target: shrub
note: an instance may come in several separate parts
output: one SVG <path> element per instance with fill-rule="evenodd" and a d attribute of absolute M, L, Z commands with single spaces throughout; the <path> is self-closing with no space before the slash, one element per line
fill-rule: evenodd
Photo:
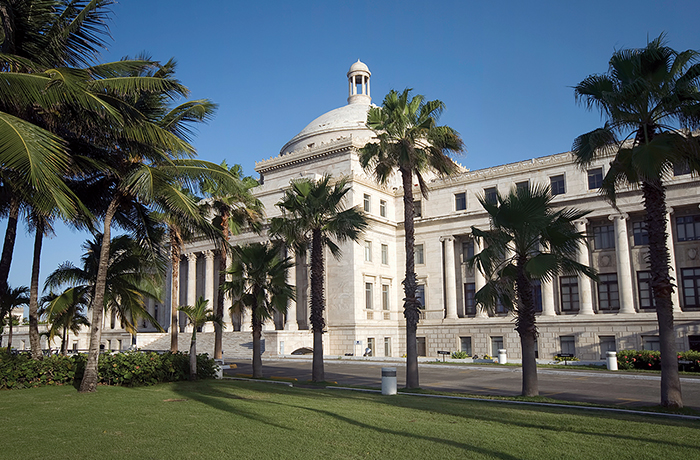
<path fill-rule="evenodd" d="M 645 369 L 660 370 L 660 365 L 661 361 L 660 352 L 647 350 L 622 350 L 617 352 L 618 369 Z M 690 361 L 690 364 L 679 364 L 679 370 L 684 370 L 690 372 L 700 372 L 700 352 L 696 351 L 687 351 L 676 354 L 679 361 Z"/>
<path fill-rule="evenodd" d="M 554 359 L 555 362 L 571 362 L 580 361 L 579 358 L 575 357 L 567 357 L 555 356 Z"/>
<path fill-rule="evenodd" d="M 451 354 L 451 358 L 454 359 L 464 359 L 469 358 L 469 356 L 466 352 L 462 351 L 456 351 Z"/>

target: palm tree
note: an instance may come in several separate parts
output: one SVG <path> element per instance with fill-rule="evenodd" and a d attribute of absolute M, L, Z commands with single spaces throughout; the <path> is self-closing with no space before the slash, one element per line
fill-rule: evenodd
<path fill-rule="evenodd" d="M 202 181 L 200 188 L 207 198 L 202 203 L 203 208 L 212 215 L 212 224 L 221 231 L 219 258 L 219 272 L 218 291 L 221 292 L 222 286 L 226 282 L 225 275 L 227 268 L 229 236 L 240 233 L 243 227 L 248 225 L 255 231 L 259 231 L 263 212 L 263 207 L 260 201 L 250 193 L 250 189 L 258 185 L 256 180 L 248 176 L 244 177 L 242 167 L 234 164 L 230 169 L 224 160 L 220 166 L 230 173 L 230 178 L 226 180 L 208 178 Z M 215 359 L 222 359 L 222 329 L 215 322 L 215 346 L 214 355 Z M 218 318 L 223 320 L 224 306 L 223 295 L 218 295 L 215 313 Z"/>
<path fill-rule="evenodd" d="M 281 238 L 302 257 L 311 243 L 311 258 L 310 262 L 311 278 L 310 320 L 314 336 L 312 379 L 315 383 L 325 381 L 323 358 L 323 346 L 322 337 L 325 327 L 324 311 L 325 307 L 324 286 L 324 274 L 325 270 L 324 251 L 327 246 L 334 258 L 339 259 L 342 254 L 338 244 L 348 240 L 357 242 L 368 225 L 368 221 L 363 212 L 354 207 L 342 210 L 345 198 L 350 189 L 347 178 L 341 177 L 331 185 L 331 175 L 325 175 L 317 181 L 309 179 L 293 180 L 277 205 L 283 215 L 270 220 L 270 236 Z"/>
<path fill-rule="evenodd" d="M 535 350 L 537 335 L 533 281 L 538 280 L 549 281 L 560 273 L 571 274 L 581 273 L 595 278 L 594 270 L 575 261 L 577 254 L 585 240 L 586 236 L 575 229 L 574 221 L 582 218 L 589 213 L 571 209 L 554 210 L 551 206 L 552 197 L 548 186 L 532 186 L 524 189 L 514 189 L 506 196 L 498 195 L 495 203 L 479 197 L 480 202 L 489 215 L 491 225 L 489 230 L 481 230 L 472 226 L 472 235 L 484 243 L 485 249 L 468 261 L 470 267 L 476 266 L 485 275 L 486 283 L 475 295 L 477 303 L 491 310 L 499 303 L 516 314 L 516 329 L 520 335 L 522 355 L 522 395 L 527 396 L 538 396 L 538 386 Z"/>
<path fill-rule="evenodd" d="M 190 368 L 190 374 L 189 379 L 192 381 L 196 380 L 197 376 L 196 334 L 198 329 L 202 327 L 207 322 L 219 323 L 220 327 L 224 327 L 223 323 L 214 315 L 211 309 L 207 309 L 208 302 L 201 295 L 197 300 L 194 306 L 183 306 L 179 307 L 179 311 L 185 313 L 193 327 L 189 354 Z"/>
<path fill-rule="evenodd" d="M 44 317 L 49 325 L 48 334 L 48 339 L 49 345 L 56 336 L 61 336 L 61 349 L 60 354 L 67 355 L 67 333 L 69 330 L 76 335 L 81 331 L 82 327 L 89 327 L 90 323 L 83 311 L 88 308 L 90 300 L 87 292 L 79 287 L 72 287 L 66 289 L 63 293 L 59 294 L 50 293 L 42 298 L 43 307 L 39 310 L 39 315 Z"/>
<path fill-rule="evenodd" d="M 261 341 L 262 327 L 265 320 L 272 318 L 275 312 L 284 314 L 287 309 L 287 304 L 290 299 L 294 300 L 294 287 L 287 283 L 287 270 L 293 266 L 290 258 L 280 258 L 281 247 L 277 244 L 255 243 L 234 249 L 232 266 L 226 273 L 232 276 L 232 280 L 224 283 L 222 292 L 228 292 L 234 300 L 232 311 L 241 311 L 245 308 L 250 308 L 252 315 L 253 357 L 252 361 L 254 378 L 262 377 Z"/>
<path fill-rule="evenodd" d="M 575 162 L 584 168 L 599 157 L 612 152 L 615 156 L 604 179 L 601 191 L 615 206 L 616 188 L 628 186 L 641 188 L 646 214 L 645 219 L 649 240 L 649 266 L 651 274 L 651 284 L 658 318 L 662 373 L 661 382 L 661 405 L 668 407 L 683 407 L 676 355 L 676 338 L 673 323 L 673 312 L 671 296 L 674 286 L 669 267 L 669 252 L 666 242 L 666 215 L 665 180 L 670 176 L 674 166 L 688 166 L 694 173 L 700 173 L 700 156 L 697 149 L 697 137 L 691 133 L 700 126 L 700 64 L 694 64 L 698 59 L 698 52 L 690 50 L 679 53 L 668 47 L 663 34 L 640 49 L 624 49 L 615 52 L 610 60 L 608 73 L 599 75 L 591 75 L 574 87 L 577 101 L 589 109 L 598 109 L 606 120 L 604 126 L 580 136 L 574 141 L 572 150 Z"/>
<path fill-rule="evenodd" d="M 7 351 L 11 351 L 13 327 L 15 318 L 12 313 L 14 308 L 23 305 L 29 305 L 29 288 L 25 286 L 14 288 L 10 288 L 5 292 L 0 294 L 0 327 L 7 323 L 9 328 Z M 5 315 L 9 315 L 9 316 L 6 323 L 5 320 Z"/>
<path fill-rule="evenodd" d="M 373 174 L 380 184 L 385 185 L 395 172 L 399 171 L 403 186 L 404 219 L 406 266 L 404 285 L 404 315 L 406 319 L 407 358 L 406 375 L 406 388 L 419 388 L 416 340 L 417 325 L 419 320 L 419 303 L 415 295 L 417 287 L 414 256 L 414 231 L 413 180 L 415 176 L 420 188 L 421 195 L 427 198 L 428 192 L 423 176 L 428 170 L 443 175 L 453 174 L 459 169 L 448 155 L 463 152 L 463 143 L 458 133 L 450 127 L 437 125 L 437 121 L 445 106 L 440 100 L 426 101 L 421 94 L 410 98 L 410 88 L 399 94 L 393 90 L 386 96 L 381 107 L 370 107 L 366 124 L 375 134 L 378 141 L 369 143 L 360 150 L 360 163 L 365 170 Z"/>

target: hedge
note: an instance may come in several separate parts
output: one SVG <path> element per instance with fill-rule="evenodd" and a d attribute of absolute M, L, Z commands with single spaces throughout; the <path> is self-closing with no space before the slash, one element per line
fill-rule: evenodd
<path fill-rule="evenodd" d="M 617 352 L 618 369 L 637 369 L 660 370 L 660 351 L 638 350 L 622 350 Z M 690 364 L 679 364 L 679 370 L 683 370 L 691 372 L 700 372 L 700 352 L 696 351 L 685 351 L 677 354 L 678 361 L 690 361 Z"/>
<path fill-rule="evenodd" d="M 189 355 L 184 353 L 169 353 L 160 354 L 153 352 L 128 351 L 114 354 L 101 354 L 98 363 L 99 383 L 110 385 L 135 386 L 185 380 L 189 379 Z M 71 356 L 52 355 L 39 360 L 32 359 L 30 353 L 8 354 L 6 349 L 0 349 L 0 389 L 26 388 L 47 385 L 58 385 L 71 384 L 81 381 L 88 355 L 82 354 Z M 212 378 L 215 374 L 216 362 L 205 354 L 201 354 L 197 356 L 198 378 Z"/>

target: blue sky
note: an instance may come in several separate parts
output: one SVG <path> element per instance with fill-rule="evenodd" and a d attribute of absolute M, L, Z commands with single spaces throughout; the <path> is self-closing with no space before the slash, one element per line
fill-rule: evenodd
<path fill-rule="evenodd" d="M 254 162 L 277 155 L 283 145 L 317 116 L 347 103 L 347 68 L 360 58 L 372 71 L 371 95 L 378 106 L 388 90 L 410 88 L 430 99 L 440 99 L 447 105 L 440 122 L 455 128 L 463 137 L 468 152 L 456 160 L 471 170 L 567 151 L 576 136 L 601 125 L 599 114 L 589 112 L 575 103 L 572 87 L 590 74 L 606 72 L 608 60 L 615 49 L 641 47 L 665 30 L 669 45 L 677 50 L 700 49 L 698 26 L 700 3 L 696 1 L 439 1 L 307 1 L 123 0 L 112 7 L 111 41 L 102 61 L 110 61 L 144 52 L 161 62 L 173 57 L 178 61 L 178 77 L 191 91 L 190 99 L 209 98 L 220 105 L 216 118 L 201 128 L 193 143 L 202 159 L 241 164 L 248 175 L 254 173 Z M 55 237 L 45 240 L 41 268 L 41 280 L 64 260 L 79 261 L 81 243 L 88 237 L 59 226 Z M 21 225 L 9 281 L 12 286 L 29 285 L 33 239 Z"/>

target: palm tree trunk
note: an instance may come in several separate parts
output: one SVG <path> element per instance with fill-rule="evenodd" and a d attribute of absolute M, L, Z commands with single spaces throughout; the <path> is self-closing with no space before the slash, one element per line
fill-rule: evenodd
<path fill-rule="evenodd" d="M 105 215 L 103 227 L 103 235 L 98 267 L 98 271 L 95 284 L 95 291 L 92 303 L 92 319 L 90 329 L 90 340 L 87 361 L 85 371 L 80 388 L 79 392 L 94 392 L 98 381 L 98 363 L 101 340 L 101 336 L 104 308 L 104 300 L 106 285 L 106 279 L 109 260 L 109 254 L 111 238 L 111 222 L 117 210 L 119 203 L 119 197 L 115 197 L 110 203 Z"/>
<path fill-rule="evenodd" d="M 196 341 L 197 325 L 193 323 L 193 330 L 192 334 L 190 347 L 189 351 L 189 355 L 190 371 L 189 380 L 193 381 L 197 379 L 197 362 Z"/>
<path fill-rule="evenodd" d="M 526 258 L 519 258 L 517 264 L 518 273 L 516 285 L 518 296 L 518 305 L 516 329 L 520 335 L 522 358 L 522 396 L 539 396 L 537 369 L 535 353 L 535 343 L 537 335 L 535 311 L 534 299 L 532 293 L 532 285 L 526 276 L 524 267 L 527 262 Z"/>
<path fill-rule="evenodd" d="M 68 326 L 64 325 L 62 333 L 61 352 L 62 355 L 65 356 L 67 355 L 67 345 L 66 341 L 67 337 L 67 327 Z"/>
<path fill-rule="evenodd" d="M 676 343 L 671 295 L 673 291 L 673 284 L 669 270 L 670 259 L 667 245 L 665 189 L 660 178 L 652 181 L 643 181 L 642 186 L 645 208 L 647 212 L 645 219 L 649 238 L 649 265 L 652 278 L 651 282 L 657 314 L 661 359 L 661 405 L 665 407 L 678 408 L 683 407 L 681 388 L 676 351 Z"/>
<path fill-rule="evenodd" d="M 312 233 L 311 272 L 311 304 L 310 321 L 312 325 L 313 335 L 313 349 L 312 382 L 325 382 L 325 377 L 323 354 L 323 334 L 325 326 L 324 311 L 325 300 L 324 297 L 324 261 L 322 237 L 320 229 L 314 229 Z"/>
<path fill-rule="evenodd" d="M 227 247 L 229 240 L 229 216 L 227 212 L 223 212 L 221 216 L 222 220 L 223 244 L 220 252 L 219 275 L 216 306 L 214 310 L 215 317 L 219 320 L 214 323 L 215 334 L 214 353 L 215 359 L 222 359 L 222 348 L 223 328 L 219 321 L 223 321 L 224 307 L 224 296 L 221 289 L 226 280 L 227 258 L 228 254 Z"/>
<path fill-rule="evenodd" d="M 11 313 L 10 312 L 9 319 L 8 344 L 7 347 L 8 352 L 11 352 L 12 345 L 13 331 L 13 317 Z"/>
<path fill-rule="evenodd" d="M 403 282 L 405 295 L 404 306 L 404 314 L 406 321 L 406 388 L 419 388 L 419 379 L 416 336 L 419 317 L 419 303 L 415 296 L 417 287 L 415 271 L 414 244 L 415 240 L 414 231 L 414 214 L 412 180 L 412 171 L 405 168 L 400 168 L 404 191 L 403 197 L 406 263 L 405 278 Z"/>
<path fill-rule="evenodd" d="M 8 280 L 16 237 L 19 211 L 19 200 L 12 198 L 10 202 L 10 208 L 8 218 L 8 223 L 5 236 L 2 253 L 0 260 L 0 294 L 5 293 L 8 288 Z"/>
<path fill-rule="evenodd" d="M 253 348 L 253 357 L 252 362 L 253 372 L 252 374 L 253 378 L 263 378 L 261 354 L 262 356 L 261 345 L 262 321 L 257 316 L 255 312 L 257 308 L 257 304 L 252 310 L 252 326 Z"/>
<path fill-rule="evenodd" d="M 178 352 L 178 308 L 180 292 L 179 289 L 180 274 L 179 270 L 180 266 L 180 247 L 178 235 L 176 235 L 177 230 L 170 226 L 169 231 L 171 238 L 171 291 L 170 296 L 171 322 L 170 329 L 171 341 L 170 350 L 173 354 Z"/>
<path fill-rule="evenodd" d="M 29 335 L 31 354 L 34 359 L 41 359 L 43 355 L 42 353 L 39 333 L 38 328 L 38 307 L 39 279 L 40 261 L 44 232 L 44 222 L 39 217 L 36 228 L 30 290 L 29 309 L 28 315 L 29 317 Z"/>

